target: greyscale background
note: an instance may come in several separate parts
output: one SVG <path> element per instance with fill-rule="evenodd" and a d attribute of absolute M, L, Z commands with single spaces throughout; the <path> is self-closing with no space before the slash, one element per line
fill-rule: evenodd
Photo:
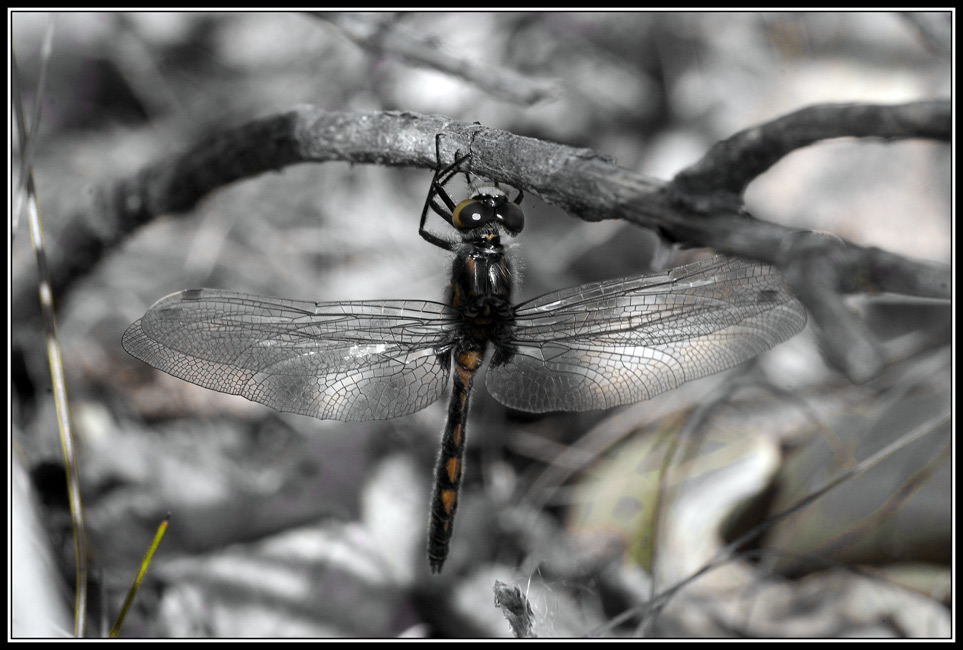
<path fill-rule="evenodd" d="M 631 407 L 601 413 L 532 415 L 505 412 L 477 381 L 469 430 L 469 464 L 449 566 L 440 578 L 428 577 L 422 556 L 430 471 L 445 413 L 444 399 L 422 412 L 387 422 L 339 423 L 291 415 L 175 380 L 126 355 L 119 337 L 155 300 L 178 289 L 209 287 L 302 299 L 442 298 L 447 258 L 417 236 L 417 223 L 431 171 L 327 163 L 298 165 L 221 188 L 185 215 L 160 218 L 102 258 L 96 271 L 57 302 L 61 340 L 81 464 L 95 590 L 90 635 L 115 614 L 157 522 L 170 509 L 172 525 L 124 633 L 129 636 L 310 637 L 509 636 L 503 614 L 491 604 L 494 579 L 519 586 L 532 600 L 538 636 L 582 637 L 649 598 L 653 547 L 658 559 L 657 593 L 690 575 L 720 546 L 743 498 L 767 493 L 769 512 L 779 499 L 768 492 L 791 447 L 831 437 L 835 442 L 779 483 L 782 495 L 814 489 L 847 466 L 842 449 L 859 449 L 856 460 L 948 404 L 949 309 L 855 299 L 887 341 L 894 363 L 877 382 L 856 388 L 824 365 L 810 331 L 767 354 L 756 371 L 776 389 L 719 397 L 738 370 Z M 950 96 L 949 16 L 887 13 L 403 13 L 320 17 L 296 13 L 197 13 L 58 13 L 33 169 L 52 254 L 56 254 L 58 223 L 97 188 L 191 145 L 212 131 L 308 103 L 332 111 L 404 110 L 449 117 L 596 151 L 629 169 L 665 179 L 699 158 L 713 143 L 751 125 L 821 102 L 895 103 Z M 940 435 L 926 449 L 916 449 L 805 524 L 770 533 L 768 542 L 681 591 L 649 628 L 639 630 L 639 616 L 601 630 L 603 636 L 942 636 L 949 630 L 949 464 Z M 795 152 L 749 186 L 747 205 L 760 218 L 801 229 L 822 230 L 914 258 L 950 263 L 950 149 L 941 143 L 838 141 Z M 648 232 L 620 222 L 584 223 L 529 195 L 526 230 L 512 243 L 521 271 L 518 299 L 594 280 L 638 274 L 689 259 Z M 72 577 L 69 523 L 57 498 L 59 450 L 39 323 L 21 323 L 12 304 L 14 452 L 41 501 L 37 539 L 53 544 L 64 604 Z M 695 406 L 724 401 L 698 428 L 715 431 L 750 485 L 725 483 L 714 465 L 690 470 L 707 494 L 668 512 L 660 540 L 647 539 L 655 470 L 666 450 L 657 433 L 682 427 Z M 437 46 L 440 57 L 465 58 L 517 83 L 499 91 L 384 50 L 365 49 L 346 35 L 357 24 Z M 12 35 L 27 105 L 34 101 L 46 14 L 13 13 Z M 14 282 L 35 273 L 23 222 L 11 249 Z M 560 469 L 556 459 L 588 433 L 602 442 Z M 55 612 L 56 605 L 20 600 L 16 608 Z M 533 105 L 518 100 L 533 88 L 551 92 Z M 793 560 L 804 554 L 825 561 L 814 570 Z M 904 486 L 923 474 L 923 486 L 908 496 Z M 14 134 L 12 167 L 21 147 Z"/>

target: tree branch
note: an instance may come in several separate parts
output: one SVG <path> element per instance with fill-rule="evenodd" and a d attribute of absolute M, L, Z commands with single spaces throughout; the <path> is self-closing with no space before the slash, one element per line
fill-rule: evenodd
<path fill-rule="evenodd" d="M 829 355 L 851 379 L 864 380 L 875 374 L 883 360 L 871 334 L 841 304 L 840 293 L 890 291 L 907 295 L 949 298 L 950 274 L 946 266 L 914 261 L 874 248 L 866 248 L 831 237 L 793 230 L 748 216 L 731 188 L 743 187 L 750 175 L 760 173 L 792 147 L 839 135 L 868 135 L 874 137 L 948 137 L 949 102 L 925 102 L 893 107 L 812 107 L 730 138 L 736 146 L 715 146 L 684 180 L 668 183 L 620 168 L 590 150 L 573 148 L 463 122 L 405 112 L 333 113 L 305 105 L 216 134 L 181 154 L 151 165 L 134 176 L 97 190 L 91 207 L 73 214 L 63 232 L 47 234 L 69 243 L 51 265 L 54 294 L 61 298 L 74 281 L 87 274 L 102 254 L 157 215 L 189 211 L 205 194 L 234 181 L 301 162 L 342 161 L 433 168 L 435 135 L 442 132 L 442 156 L 447 161 L 470 148 L 474 155 L 466 163 L 467 171 L 521 188 L 587 221 L 622 219 L 656 230 L 669 239 L 769 263 L 780 268 L 825 333 Z M 34 287 L 20 273 L 14 289 L 17 322 L 31 322 Z M 783 136 L 769 135 L 795 122 L 808 126 Z M 816 116 L 833 121 L 842 114 L 843 125 L 818 126 Z M 718 171 L 723 160 L 748 170 Z M 761 143 L 762 153 L 752 153 L 752 141 Z M 763 134 L 753 140 L 746 133 Z M 705 190 L 693 193 L 692 184 Z"/>
<path fill-rule="evenodd" d="M 911 138 L 927 138 L 949 142 L 952 135 L 952 111 L 949 101 L 935 100 L 896 105 L 826 104 L 810 106 L 763 124 L 746 129 L 714 145 L 700 161 L 676 175 L 674 183 L 680 192 L 697 193 L 725 191 L 741 195 L 749 183 L 790 152 L 822 140 L 840 137 L 879 138 L 887 140 Z"/>
<path fill-rule="evenodd" d="M 742 195 L 749 183 L 790 152 L 822 140 L 843 137 L 866 137 L 886 139 L 925 138 L 949 141 L 952 135 L 952 113 L 949 101 L 937 100 L 896 105 L 828 104 L 811 106 L 740 132 L 714 145 L 700 161 L 676 175 L 668 189 L 678 204 L 707 215 L 712 222 L 727 218 L 738 220 L 743 204 Z M 862 248 L 838 239 L 810 235 L 783 240 L 770 251 L 777 258 L 764 260 L 779 267 L 820 328 L 823 350 L 831 364 L 842 370 L 852 381 L 864 381 L 876 375 L 883 365 L 882 350 L 872 333 L 843 303 L 841 293 L 889 291 L 906 295 L 946 298 L 950 296 L 950 270 L 943 266 L 911 261 L 875 248 Z M 734 237 L 738 227 L 721 228 Z M 756 241 L 749 248 L 767 244 Z"/>

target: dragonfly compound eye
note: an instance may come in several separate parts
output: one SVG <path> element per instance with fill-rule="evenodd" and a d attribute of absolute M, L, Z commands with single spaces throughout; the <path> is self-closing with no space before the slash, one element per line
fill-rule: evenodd
<path fill-rule="evenodd" d="M 519 233 L 523 229 L 524 223 L 524 215 L 522 210 L 519 206 L 512 202 L 506 202 L 496 208 L 496 216 L 502 224 L 506 231 L 514 235 Z"/>
<path fill-rule="evenodd" d="M 486 203 L 476 199 L 467 199 L 460 202 L 452 212 L 452 222 L 457 228 L 467 230 L 489 223 L 494 217 L 494 209 Z"/>

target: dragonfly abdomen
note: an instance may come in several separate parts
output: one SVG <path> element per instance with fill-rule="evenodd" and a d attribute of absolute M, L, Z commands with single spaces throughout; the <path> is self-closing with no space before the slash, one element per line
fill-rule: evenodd
<path fill-rule="evenodd" d="M 484 246 L 467 246 L 458 250 L 452 266 L 452 283 L 449 295 L 449 304 L 457 312 L 459 322 L 453 337 L 454 378 L 451 398 L 439 456 L 436 466 L 428 535 L 428 556 L 432 573 L 439 573 L 447 557 L 453 528 L 463 470 L 463 460 L 470 391 L 475 374 L 482 364 L 485 352 L 490 342 L 502 339 L 509 335 L 513 312 L 511 301 L 512 276 L 510 267 L 496 238 L 492 237 Z"/>
<path fill-rule="evenodd" d="M 428 537 L 428 556 L 432 573 L 440 573 L 448 554 L 458 500 L 458 495 L 463 472 L 463 462 L 470 391 L 475 374 L 482 363 L 484 350 L 459 348 L 454 351 L 455 367 L 453 387 L 446 426 L 443 434 L 441 448 L 435 470 L 435 479 L 431 504 Z"/>

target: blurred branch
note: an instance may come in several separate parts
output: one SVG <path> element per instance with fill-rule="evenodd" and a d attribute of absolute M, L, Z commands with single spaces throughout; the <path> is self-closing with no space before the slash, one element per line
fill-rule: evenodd
<path fill-rule="evenodd" d="M 487 92 L 514 103 L 530 105 L 543 100 L 556 98 L 560 91 L 559 83 L 553 81 L 527 77 L 509 69 L 480 65 L 468 59 L 453 57 L 443 52 L 436 42 L 431 39 L 420 39 L 408 33 L 398 24 L 393 14 L 347 12 L 343 13 L 309 12 L 312 17 L 331 24 L 364 49 L 376 55 L 395 55 L 412 64 L 432 69 L 458 77 Z"/>
<path fill-rule="evenodd" d="M 678 205 L 706 215 L 710 220 L 750 218 L 744 213 L 742 195 L 749 183 L 790 152 L 822 140 L 842 137 L 881 138 L 886 140 L 925 138 L 950 142 L 952 135 L 952 115 L 950 101 L 936 100 L 897 105 L 829 104 L 811 106 L 740 132 L 714 145 L 700 161 L 677 174 L 668 188 Z M 801 301 L 806 305 L 821 330 L 821 341 L 828 360 L 854 381 L 864 381 L 876 375 L 883 363 L 883 353 L 875 337 L 843 302 L 842 293 L 887 291 L 907 295 L 949 299 L 950 295 L 949 269 L 943 266 L 913 261 L 873 248 L 862 248 L 833 237 L 805 236 L 800 232 L 791 239 L 758 241 L 749 247 L 779 244 L 764 260 L 780 267 Z M 738 228 L 723 226 L 723 230 L 734 236 Z"/>
<path fill-rule="evenodd" d="M 742 194 L 749 183 L 790 152 L 822 140 L 840 137 L 877 138 L 888 140 L 912 138 L 923 138 L 950 141 L 952 134 L 952 109 L 949 101 L 936 100 L 894 105 L 847 104 L 823 104 L 807 107 L 766 123 L 746 129 L 714 145 L 700 161 L 679 173 L 673 182 L 679 191 L 685 193 L 727 192 Z"/>
<path fill-rule="evenodd" d="M 11 215 L 11 238 L 16 236 L 20 216 L 27 199 L 27 185 L 32 182 L 32 166 L 37 142 L 36 131 L 40 123 L 43 102 L 35 99 L 29 130 L 20 109 L 24 105 L 14 49 L 11 45 L 11 93 L 14 106 L 19 109 L 14 111 L 17 123 L 18 140 L 21 151 L 18 180 L 15 189 L 13 209 Z M 40 58 L 41 64 L 35 97 L 45 98 L 48 64 L 52 54 L 53 42 L 53 16 L 48 19 L 48 26 L 45 30 L 41 48 Z"/>
<path fill-rule="evenodd" d="M 885 447 L 847 469 L 784 510 L 770 515 L 718 550 L 711 559 L 694 572 L 663 590 L 654 597 L 612 618 L 602 626 L 590 632 L 589 636 L 598 636 L 635 617 L 642 617 L 640 628 L 648 628 L 654 623 L 654 619 L 666 606 L 671 599 L 676 597 L 684 588 L 708 573 L 732 561 L 739 549 L 771 528 L 775 524 L 808 507 L 839 486 L 864 473 L 924 436 L 936 432 L 940 433 L 949 428 L 950 414 L 944 413 L 937 415 L 917 428 L 907 432 Z"/>
<path fill-rule="evenodd" d="M 938 55 L 947 55 L 951 53 L 952 33 L 952 23 L 953 15 L 948 11 L 941 12 L 901 12 L 900 15 L 904 22 L 912 28 L 915 34 L 926 48 Z"/>
<path fill-rule="evenodd" d="M 842 293 L 888 291 L 914 296 L 950 298 L 950 268 L 909 259 L 875 248 L 861 247 L 838 238 L 794 230 L 751 217 L 742 209 L 741 196 L 726 188 L 742 187 L 752 173 L 760 174 L 788 150 L 785 138 L 761 137 L 763 164 L 744 137 L 735 136 L 737 155 L 727 164 L 750 169 L 718 171 L 720 147 L 714 147 L 689 175 L 703 191 L 697 192 L 683 182 L 653 179 L 619 167 L 590 150 L 578 149 L 464 122 L 406 112 L 332 113 L 313 106 L 300 106 L 288 112 L 264 118 L 213 135 L 182 154 L 155 163 L 134 176 L 96 190 L 92 206 L 73 215 L 60 237 L 71 244 L 50 271 L 57 296 L 90 270 L 101 254 L 157 215 L 189 211 L 205 194 L 234 181 L 301 162 L 343 161 L 394 166 L 434 168 L 434 136 L 442 132 L 442 156 L 447 161 L 470 148 L 474 155 L 464 165 L 467 171 L 526 190 L 584 220 L 623 219 L 660 232 L 667 239 L 765 262 L 780 268 L 827 335 L 824 339 L 830 357 L 853 381 L 871 378 L 882 364 L 882 356 L 872 335 L 841 302 Z M 793 125 L 793 116 L 803 115 L 804 137 L 788 135 L 788 142 L 799 143 L 841 135 L 946 138 L 950 102 L 924 102 L 900 106 L 830 107 L 818 106 L 800 111 L 748 132 L 769 134 L 774 124 Z M 25 299 L 15 313 L 19 323 L 34 318 Z M 816 124 L 815 115 L 834 122 L 842 113 L 845 126 Z M 877 117 L 870 126 L 853 124 L 856 115 Z M 13 297 L 28 296 L 18 276 Z M 705 186 L 708 178 L 716 178 L 721 186 Z"/>

